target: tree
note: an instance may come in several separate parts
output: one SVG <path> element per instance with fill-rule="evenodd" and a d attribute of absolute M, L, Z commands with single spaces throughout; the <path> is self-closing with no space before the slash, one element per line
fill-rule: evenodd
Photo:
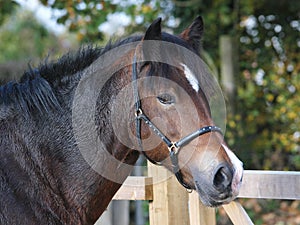
<path fill-rule="evenodd" d="M 55 42 L 55 36 L 47 31 L 47 29 L 42 26 L 34 19 L 33 15 L 29 12 L 24 12 L 18 11 L 18 13 L 13 14 L 7 22 L 3 24 L 1 28 L 0 47 L 1 54 L 0 57 L 0 62 L 12 60 L 18 60 L 26 58 L 31 59 L 38 57 L 40 58 L 45 57 L 45 52 L 49 51 L 49 49 L 58 48 L 58 46 Z"/>
<path fill-rule="evenodd" d="M 53 54 L 58 54 L 62 52 L 64 48 L 62 42 L 58 37 L 51 33 L 36 20 L 31 12 L 22 10 L 23 9 L 18 8 L 9 15 L 0 28 L 0 79 L 1 83 L 13 79 L 15 79 L 21 76 L 26 68 L 28 63 L 34 66 L 42 60 L 50 56 L 54 58 Z M 70 38 L 68 40 L 70 43 Z"/>
<path fill-rule="evenodd" d="M 240 20 L 240 73 L 238 85 L 238 106 L 240 110 L 239 115 L 236 115 L 235 130 L 232 130 L 232 135 L 240 138 L 235 138 L 236 147 L 247 150 L 253 160 L 250 167 L 255 168 L 300 170 L 300 141 L 299 136 L 300 120 L 300 102 L 297 93 L 299 89 L 300 58 L 299 51 L 299 33 L 300 29 L 298 9 L 300 5 L 299 1 L 277 1 L 275 5 L 273 1 L 254 1 L 253 11 L 249 14 L 244 14 Z"/>
<path fill-rule="evenodd" d="M 63 15 L 57 19 L 58 23 L 64 24 L 68 27 L 69 31 L 77 33 L 78 40 L 81 42 L 93 42 L 101 40 L 104 38 L 103 33 L 99 29 L 100 25 L 107 21 L 108 15 L 120 12 L 124 13 L 131 18 L 131 24 L 126 28 L 131 32 L 138 30 L 141 31 L 149 21 L 153 21 L 161 11 L 161 6 L 165 0 L 161 1 L 155 0 L 147 0 L 143 1 L 143 4 L 137 4 L 132 1 L 108 1 L 104 0 L 100 1 L 93 0 L 75 1 L 71 0 L 63 1 L 56 0 L 56 1 L 41 0 L 41 3 L 54 9 L 66 11 Z"/>
<path fill-rule="evenodd" d="M 13 13 L 17 6 L 17 3 L 13 1 L 0 0 L 0 26 L 2 25 L 7 18 L 8 17 Z"/>

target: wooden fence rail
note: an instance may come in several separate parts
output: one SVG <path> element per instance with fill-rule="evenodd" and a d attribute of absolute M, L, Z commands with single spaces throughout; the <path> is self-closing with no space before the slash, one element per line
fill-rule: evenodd
<path fill-rule="evenodd" d="M 216 224 L 215 211 L 213 208 L 208 208 L 202 205 L 196 192 L 189 194 L 185 189 L 180 186 L 175 178 L 168 171 L 161 167 L 149 165 L 148 167 L 149 177 L 129 177 L 120 189 L 115 195 L 114 199 L 129 200 L 151 200 L 149 205 L 150 225 L 199 225 L 211 225 Z M 243 183 L 238 198 L 254 198 L 279 199 L 300 200 L 300 172 L 266 171 L 260 171 L 248 170 L 244 172 Z M 251 220 L 241 205 L 237 202 L 233 202 L 223 207 L 234 225 L 249 225 L 253 224 Z"/>

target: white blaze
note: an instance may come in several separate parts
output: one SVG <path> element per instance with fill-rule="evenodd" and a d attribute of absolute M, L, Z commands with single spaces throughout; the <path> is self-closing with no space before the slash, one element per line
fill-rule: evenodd
<path fill-rule="evenodd" d="M 234 167 L 235 171 L 232 183 L 232 188 L 234 192 L 238 192 L 239 189 L 241 184 L 241 180 L 243 175 L 243 164 L 228 147 L 223 144 L 222 145 L 225 150 L 230 160 Z"/>
<path fill-rule="evenodd" d="M 197 79 L 190 69 L 189 69 L 187 65 L 181 63 L 181 64 L 184 68 L 184 72 L 187 79 L 195 91 L 198 92 L 199 90 L 199 83 Z"/>

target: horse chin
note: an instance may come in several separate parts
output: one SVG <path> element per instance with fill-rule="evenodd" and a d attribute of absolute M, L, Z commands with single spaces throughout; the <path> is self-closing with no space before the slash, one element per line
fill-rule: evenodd
<path fill-rule="evenodd" d="M 213 189 L 211 189 L 206 185 L 200 184 L 200 183 L 196 181 L 196 190 L 202 203 L 206 206 L 211 207 L 218 207 L 224 204 L 228 204 L 229 203 L 236 198 L 235 197 L 235 196 L 230 195 L 232 194 L 218 193 L 218 191 Z"/>

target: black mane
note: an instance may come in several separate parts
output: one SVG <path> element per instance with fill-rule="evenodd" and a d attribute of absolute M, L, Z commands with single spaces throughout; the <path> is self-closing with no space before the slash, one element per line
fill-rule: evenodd
<path fill-rule="evenodd" d="M 141 40 L 141 36 L 132 36 L 125 39 L 122 39 L 115 42 L 109 41 L 108 44 L 103 47 L 92 46 L 90 45 L 86 47 L 82 47 L 76 52 L 70 52 L 60 58 L 55 62 L 48 63 L 47 61 L 39 66 L 38 69 L 42 77 L 50 83 L 54 83 L 59 79 L 72 76 L 77 73 L 83 70 L 89 66 L 100 56 L 104 54 L 112 49 L 123 45 L 129 43 Z"/>

